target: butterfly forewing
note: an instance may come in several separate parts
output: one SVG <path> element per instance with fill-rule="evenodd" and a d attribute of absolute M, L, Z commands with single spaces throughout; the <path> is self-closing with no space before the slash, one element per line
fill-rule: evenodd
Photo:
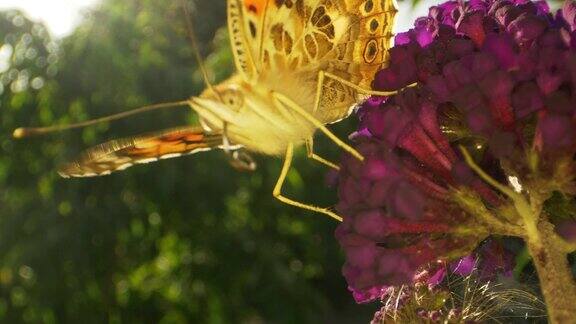
<path fill-rule="evenodd" d="M 206 133 L 201 127 L 180 127 L 140 136 L 115 140 L 96 146 L 86 151 L 76 160 L 62 166 L 57 172 L 64 177 L 87 177 L 105 175 L 128 168 L 133 165 L 157 161 L 157 160 L 171 158 L 212 149 L 222 144 L 222 135 Z"/>
<path fill-rule="evenodd" d="M 229 14 L 229 26 L 236 58 L 237 67 L 242 73 L 252 76 L 264 73 L 277 74 L 294 74 L 303 87 L 315 88 L 319 71 L 329 72 L 369 90 L 375 72 L 387 64 L 396 10 L 395 0 L 229 0 L 229 4 L 235 11 Z M 323 86 L 323 93 L 318 110 L 312 112 L 321 121 L 328 123 L 341 119 L 349 113 L 349 108 L 358 99 L 355 91 L 333 80 L 327 80 Z"/>

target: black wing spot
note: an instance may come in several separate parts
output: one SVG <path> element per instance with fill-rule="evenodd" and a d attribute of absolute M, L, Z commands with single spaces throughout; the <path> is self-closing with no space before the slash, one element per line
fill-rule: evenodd
<path fill-rule="evenodd" d="M 376 32 L 379 26 L 379 23 L 377 19 L 372 19 L 370 23 L 369 28 L 372 33 Z"/>
<path fill-rule="evenodd" d="M 374 4 L 372 0 L 369 0 L 365 2 L 364 7 L 364 11 L 367 13 L 371 13 L 374 8 Z"/>
<path fill-rule="evenodd" d="M 256 31 L 256 26 L 253 21 L 249 21 L 249 25 L 250 35 L 253 37 L 251 38 L 256 38 L 256 34 L 257 30 Z"/>
<path fill-rule="evenodd" d="M 377 42 L 375 39 L 371 39 L 367 44 L 364 53 L 364 59 L 366 63 L 370 63 L 374 62 L 379 51 Z"/>

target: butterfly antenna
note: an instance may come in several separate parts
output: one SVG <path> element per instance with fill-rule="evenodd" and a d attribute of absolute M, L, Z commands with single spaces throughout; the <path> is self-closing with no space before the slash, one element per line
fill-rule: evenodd
<path fill-rule="evenodd" d="M 163 103 L 157 104 L 149 105 L 112 115 L 98 118 L 73 124 L 44 127 L 34 128 L 17 128 L 13 133 L 13 138 L 21 138 L 50 133 L 73 129 L 81 128 L 104 122 L 107 122 L 122 119 L 134 115 L 159 109 L 173 107 L 186 106 L 190 103 L 187 101 L 180 101 L 178 102 Z"/>
<path fill-rule="evenodd" d="M 216 91 L 214 87 L 209 80 L 209 76 L 202 57 L 200 51 L 198 44 L 194 27 L 191 18 L 190 11 L 187 4 L 185 0 L 181 0 L 181 4 L 184 12 L 187 32 L 195 58 L 202 74 L 204 81 L 208 89 L 209 89 L 220 98 L 220 94 Z"/>

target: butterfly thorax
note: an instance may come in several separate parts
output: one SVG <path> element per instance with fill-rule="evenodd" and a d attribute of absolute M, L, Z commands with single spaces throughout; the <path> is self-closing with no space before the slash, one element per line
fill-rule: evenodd
<path fill-rule="evenodd" d="M 298 77 L 297 74 L 288 72 L 283 74 L 261 74 L 258 80 L 246 81 L 241 76 L 236 75 L 216 86 L 213 90 L 208 89 L 198 98 L 191 99 L 191 106 L 199 115 L 203 125 L 208 131 L 225 133 L 231 143 L 243 145 L 249 150 L 269 155 L 280 155 L 284 153 L 287 146 L 291 143 L 298 145 L 302 143 L 313 135 L 315 128 L 312 124 L 278 100 L 276 94 L 280 94 L 288 98 L 293 102 L 308 111 L 313 110 L 316 90 L 312 82 Z"/>

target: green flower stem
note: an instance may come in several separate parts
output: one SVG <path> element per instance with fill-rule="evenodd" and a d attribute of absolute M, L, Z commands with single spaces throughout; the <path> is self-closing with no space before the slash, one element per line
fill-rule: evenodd
<path fill-rule="evenodd" d="M 474 215 L 478 221 L 486 227 L 491 232 L 488 234 L 494 234 L 508 236 L 521 236 L 523 233 L 523 227 L 506 222 L 505 222 L 498 218 L 490 211 L 486 207 L 480 198 L 471 191 L 464 189 L 460 189 L 455 192 L 454 197 L 457 203 L 465 210 L 472 215 Z"/>
<path fill-rule="evenodd" d="M 541 221 L 537 227 L 537 235 L 532 234 L 525 237 L 526 243 L 538 273 L 541 288 L 547 307 L 549 319 L 550 323 L 574 323 L 576 314 L 576 283 L 573 278 L 567 258 L 567 254 L 562 247 L 562 239 L 555 233 L 553 225 L 546 221 Z"/>
<path fill-rule="evenodd" d="M 468 150 L 463 146 L 459 146 L 460 149 L 463 155 L 468 166 L 479 175 L 482 179 L 507 196 L 514 201 L 520 196 L 519 194 L 509 187 L 500 183 L 485 172 L 481 167 L 476 164 Z"/>
<path fill-rule="evenodd" d="M 576 283 L 571 272 L 567 257 L 572 247 L 556 234 L 554 227 L 548 220 L 542 212 L 542 204 L 544 199 L 540 193 L 532 192 L 529 202 L 523 195 L 500 183 L 491 177 L 476 164 L 467 150 L 461 146 L 463 155 L 468 165 L 485 181 L 497 189 L 511 200 L 523 226 L 523 233 L 519 236 L 523 237 L 538 273 L 540 285 L 546 304 L 550 323 L 576 323 Z M 485 220 L 489 220 L 494 225 L 502 226 L 489 217 L 485 216 L 481 208 L 474 206 L 473 210 Z"/>

